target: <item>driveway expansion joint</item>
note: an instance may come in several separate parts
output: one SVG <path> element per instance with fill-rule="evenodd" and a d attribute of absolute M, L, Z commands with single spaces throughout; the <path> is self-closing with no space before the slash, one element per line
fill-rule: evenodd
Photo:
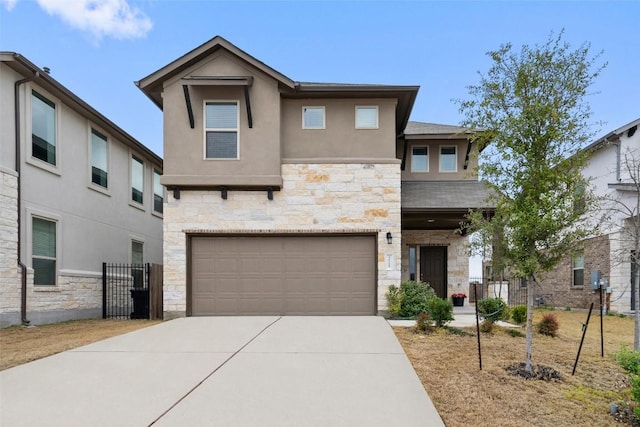
<path fill-rule="evenodd" d="M 152 426 L 166 415 L 197 389 L 206 381 L 238 354 L 246 347 L 250 344 L 262 334 L 269 328 L 277 322 L 282 319 L 282 315 L 266 326 L 231 355 L 193 387 L 166 410 L 150 423 L 148 427 Z"/>

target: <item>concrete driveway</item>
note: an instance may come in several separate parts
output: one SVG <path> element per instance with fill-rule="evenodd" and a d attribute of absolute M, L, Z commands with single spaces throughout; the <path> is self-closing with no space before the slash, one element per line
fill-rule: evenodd
<path fill-rule="evenodd" d="M 0 424 L 4 427 L 21 426 L 323 426 L 444 426 L 387 322 L 379 317 L 193 317 L 177 319 L 79 348 L 0 372 Z"/>

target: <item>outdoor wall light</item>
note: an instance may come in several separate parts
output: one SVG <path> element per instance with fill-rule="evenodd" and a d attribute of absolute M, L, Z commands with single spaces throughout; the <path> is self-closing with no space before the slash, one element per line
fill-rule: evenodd
<path fill-rule="evenodd" d="M 388 244 L 392 244 L 392 237 L 393 239 L 391 232 L 387 232 L 386 235 L 387 242 Z"/>

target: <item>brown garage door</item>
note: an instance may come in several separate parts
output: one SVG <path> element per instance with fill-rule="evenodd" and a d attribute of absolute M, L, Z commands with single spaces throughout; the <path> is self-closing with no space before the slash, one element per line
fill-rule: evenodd
<path fill-rule="evenodd" d="M 192 237 L 190 263 L 190 310 L 192 315 L 370 315 L 376 312 L 376 272 L 375 238 L 371 236 L 249 236 L 245 237 Z"/>

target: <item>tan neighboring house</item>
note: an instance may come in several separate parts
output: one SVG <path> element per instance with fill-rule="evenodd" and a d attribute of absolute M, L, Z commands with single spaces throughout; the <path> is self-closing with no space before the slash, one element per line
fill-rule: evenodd
<path fill-rule="evenodd" d="M 468 289 L 467 237 L 456 231 L 469 208 L 482 208 L 486 190 L 473 173 L 475 148 L 458 127 L 408 122 L 419 87 L 296 82 L 218 36 L 135 83 L 164 113 L 164 174 L 161 182 L 168 190 L 164 214 L 164 312 L 171 316 L 234 315 L 258 314 L 369 315 L 386 311 L 385 293 L 389 285 L 414 277 L 430 282 L 442 298 Z"/>
<path fill-rule="evenodd" d="M 590 283 L 592 271 L 599 270 L 607 282 L 610 292 L 605 298 L 610 309 L 617 312 L 627 312 L 636 308 L 633 292 L 632 277 L 636 270 L 631 261 L 633 246 L 632 238 L 624 231 L 632 212 L 638 215 L 637 208 L 638 194 L 625 163 L 625 157 L 631 155 L 636 162 L 640 161 L 640 133 L 638 129 L 640 118 L 602 136 L 584 149 L 590 152 L 589 160 L 583 171 L 583 175 L 591 180 L 596 195 L 617 201 L 621 205 L 610 205 L 605 202 L 604 207 L 614 207 L 610 212 L 611 219 L 602 224 L 602 234 L 584 241 L 583 248 L 578 252 L 564 259 L 555 269 L 539 278 L 540 285 L 539 293 L 545 296 L 548 304 L 563 307 L 586 308 L 593 302 L 596 310 L 599 306 L 599 294 L 593 291 Z"/>
<path fill-rule="evenodd" d="M 159 181 L 162 174 L 163 160 L 93 108 L 23 56 L 12 52 L 0 52 L 0 222 L 0 325 L 4 326 L 29 321 L 33 324 L 102 316 L 102 262 L 162 262 L 162 205 L 164 194 Z"/>

